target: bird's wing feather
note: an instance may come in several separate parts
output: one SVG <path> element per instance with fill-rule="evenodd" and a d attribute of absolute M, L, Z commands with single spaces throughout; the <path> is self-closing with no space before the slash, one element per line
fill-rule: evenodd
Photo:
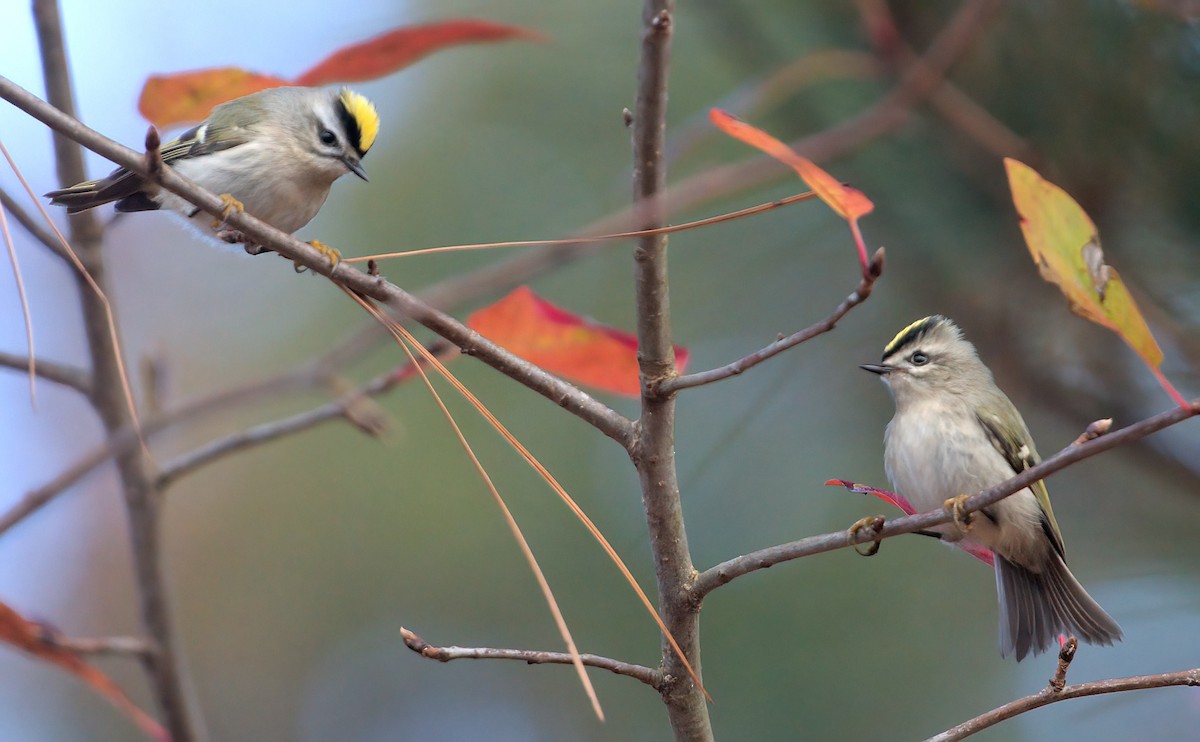
<path fill-rule="evenodd" d="M 102 179 L 85 182 L 47 194 L 55 204 L 67 206 L 69 214 L 118 200 L 117 210 L 122 211 L 139 211 L 157 208 L 157 203 L 141 193 L 145 185 L 144 177 L 121 166 Z M 170 166 L 183 159 L 199 157 L 232 148 L 245 143 L 250 139 L 250 131 L 245 127 L 215 123 L 194 127 L 161 146 L 160 155 L 163 162 Z"/>
<path fill-rule="evenodd" d="M 986 432 L 993 445 L 1009 464 L 1015 474 L 1022 472 L 1040 463 L 1040 457 L 1030 443 L 1031 439 L 1023 422 L 1018 419 L 1008 421 L 1007 425 L 1003 424 L 997 414 L 989 411 L 977 412 L 977 419 Z M 1030 489 L 1034 494 L 1043 514 L 1043 528 L 1060 557 L 1065 557 L 1062 539 L 1050 502 L 1048 492 L 1043 481 L 1039 480 L 1030 485 Z"/>

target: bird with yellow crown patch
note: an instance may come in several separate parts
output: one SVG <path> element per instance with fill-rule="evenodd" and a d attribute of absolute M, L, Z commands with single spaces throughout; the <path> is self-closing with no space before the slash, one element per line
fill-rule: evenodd
<path fill-rule="evenodd" d="M 941 315 L 931 315 L 906 326 L 885 347 L 880 363 L 860 367 L 881 377 L 893 396 L 896 411 L 884 434 L 884 465 L 894 489 L 921 512 L 944 508 L 953 512 L 955 521 L 927 532 L 947 541 L 982 547 L 992 552 L 999 604 L 999 641 L 1002 656 L 1014 655 L 1018 659 L 1050 649 L 1061 633 L 1070 633 L 1091 644 L 1110 645 L 1123 637 L 1120 626 L 1092 599 L 1067 566 L 1064 542 L 1044 483 L 1039 480 L 972 515 L 965 514 L 962 506 L 970 494 L 993 487 L 1041 462 L 1031 435 L 1017 408 L 996 384 L 993 375 L 955 323 Z"/>
<path fill-rule="evenodd" d="M 162 162 L 204 188 L 223 197 L 230 210 L 243 210 L 289 234 L 306 225 L 322 208 L 334 181 L 349 172 L 368 180 L 361 161 L 374 142 L 379 131 L 379 117 L 369 99 L 346 88 L 338 90 L 300 87 L 281 87 L 256 92 L 217 106 L 206 120 L 161 147 Z M 54 205 L 65 206 L 70 214 L 115 201 L 116 211 L 129 212 L 164 209 L 180 213 L 192 223 L 228 242 L 246 242 L 242 234 L 224 229 L 221 220 L 212 221 L 194 205 L 123 167 L 104 178 L 82 183 L 46 194 Z M 337 252 L 313 242 L 336 263 Z"/>

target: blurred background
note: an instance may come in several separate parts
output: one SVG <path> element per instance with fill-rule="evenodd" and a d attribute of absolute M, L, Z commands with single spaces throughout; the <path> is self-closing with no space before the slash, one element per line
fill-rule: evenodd
<path fill-rule="evenodd" d="M 1137 358 L 1113 335 L 1070 314 L 1056 289 L 1040 280 L 1023 244 L 999 158 L 1017 155 L 1075 196 L 1098 224 L 1108 259 L 1129 282 L 1168 356 L 1163 370 L 1189 398 L 1200 394 L 1200 111 L 1200 28 L 1181 3 L 1097 1 L 1072 3 L 1010 2 L 979 29 L 933 104 L 921 103 L 821 164 L 874 199 L 876 211 L 862 223 L 868 244 L 887 246 L 888 266 L 872 297 L 829 333 L 734 380 L 688 392 L 679 400 L 678 460 L 691 548 L 700 569 L 749 550 L 842 528 L 887 506 L 822 484 L 834 476 L 883 486 L 882 433 L 893 407 L 877 378 L 859 371 L 905 323 L 937 311 L 957 319 L 1023 413 L 1047 457 L 1101 416 L 1125 425 L 1172 405 Z M 534 582 L 494 506 L 423 388 L 412 383 L 380 399 L 395 425 L 382 442 L 339 422 L 225 459 L 183 479 L 168 490 L 164 534 L 177 630 L 207 731 L 213 740 L 658 740 L 672 737 L 657 694 L 634 681 L 592 671 L 609 720 L 597 723 L 570 668 L 484 661 L 428 662 L 402 646 L 401 624 L 435 644 L 560 649 L 560 642 Z M 67 2 L 62 6 L 81 119 L 114 139 L 139 148 L 146 130 L 135 103 L 147 75 L 222 65 L 293 76 L 337 48 L 400 25 L 466 15 L 525 26 L 549 39 L 447 50 L 382 80 L 355 85 L 378 104 L 384 127 L 366 163 L 372 182 L 339 181 L 321 215 L 302 232 L 354 255 L 455 243 L 558 237 L 626 205 L 630 193 L 629 138 L 620 111 L 632 107 L 639 41 L 639 3 L 364 0 L 330 14 L 328 2 L 211 3 L 179 27 L 159 2 Z M 993 576 L 980 563 L 928 539 L 895 538 L 869 561 L 845 549 L 742 577 L 707 598 L 703 615 L 703 664 L 716 734 L 723 739 L 922 738 L 1046 684 L 1054 657 L 1016 663 L 998 657 Z M 896 85 L 909 51 L 929 48 L 961 7 L 959 3 L 721 2 L 682 3 L 676 16 L 669 105 L 674 181 L 753 154 L 711 132 L 704 113 L 721 104 L 787 141 L 824 131 L 871 111 Z M 357 332 L 368 320 L 331 285 L 274 259 L 211 248 L 161 214 L 114 221 L 105 244 L 127 360 L 157 359 L 167 407 L 286 372 Z M 1194 421 L 1058 473 L 1048 481 L 1076 575 L 1126 631 L 1115 648 L 1081 648 L 1070 681 L 1169 671 L 1200 665 L 1199 431 Z M 694 370 L 720 365 L 824 317 L 856 285 L 858 268 L 844 223 L 815 202 L 672 237 L 671 284 L 676 340 L 691 349 Z M 139 633 L 124 508 L 113 470 L 106 466 L 0 539 L 0 600 L 75 637 Z M 660 638 L 627 586 L 576 521 L 464 404 L 452 407 L 524 527 L 583 650 L 654 665 Z M 452 368 L 525 441 L 593 517 L 648 588 L 654 581 L 635 475 L 619 447 L 537 395 L 469 359 Z M 75 393 L 41 382 L 35 413 L 23 374 L 0 371 L 0 508 L 54 477 L 102 440 L 101 426 Z M 0 649 L 0 739 L 134 740 L 133 725 L 71 676 L 9 649 Z M 1184 738 L 1200 725 L 1200 689 L 1177 688 L 1060 703 L 989 730 L 980 739 Z M 531 281 L 537 291 L 568 309 L 623 328 L 633 325 L 630 244 L 620 242 Z M 73 279 L 14 225 L 42 358 L 82 363 L 85 357 Z M 152 443 L 160 462 L 213 438 L 325 402 L 318 392 L 273 396 L 175 428 Z M 0 134 L 38 194 L 56 187 L 48 131 L 2 103 Z M 4 3 L 2 74 L 44 96 L 28 4 Z M 413 291 L 506 258 L 493 251 L 386 262 L 388 278 Z M 804 190 L 782 165 L 766 181 L 728 186 L 673 221 L 710 215 Z M 24 352 L 23 327 L 12 279 L 0 279 L 0 350 Z M 154 706 L 140 670 L 128 659 L 97 660 L 145 709 Z M 383 342 L 343 371 L 360 381 L 402 362 L 399 348 Z M 499 286 L 451 308 L 460 318 L 510 289 Z M 637 414 L 634 401 L 603 397 L 622 413 Z M 89 172 L 99 177 L 112 165 L 91 154 Z M 20 195 L 12 173 L 2 172 L 0 187 Z"/>

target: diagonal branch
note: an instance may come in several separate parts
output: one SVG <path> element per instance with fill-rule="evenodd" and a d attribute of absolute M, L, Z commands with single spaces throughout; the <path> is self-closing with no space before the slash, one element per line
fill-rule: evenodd
<path fill-rule="evenodd" d="M 556 652 L 495 648 L 470 648 L 453 646 L 439 647 L 430 645 L 412 631 L 401 626 L 400 632 L 406 646 L 421 656 L 443 662 L 459 659 L 501 659 L 521 661 L 530 664 L 558 664 L 571 665 L 573 661 L 572 655 L 564 652 Z M 661 672 L 652 668 L 597 655 L 582 653 L 580 657 L 584 665 L 605 669 L 619 675 L 633 678 L 658 690 L 663 680 Z"/>
<path fill-rule="evenodd" d="M 783 338 L 761 349 L 727 365 L 706 371 L 664 379 L 652 389 L 655 396 L 668 396 L 681 390 L 711 383 L 736 376 L 776 355 L 834 329 L 836 325 L 851 309 L 865 301 L 870 296 L 874 284 L 882 274 L 885 250 L 881 247 L 875 254 L 856 288 L 829 316 L 805 329 Z"/>
<path fill-rule="evenodd" d="M 36 365 L 36 375 L 41 378 L 76 390 L 85 396 L 90 396 L 92 392 L 92 385 L 90 377 L 85 370 L 68 364 L 38 359 Z M 27 372 L 30 366 L 28 357 L 4 352 L 0 352 L 0 366 Z"/>
<path fill-rule="evenodd" d="M 951 521 L 954 516 L 947 509 L 899 518 L 886 522 L 882 529 L 863 529 L 852 534 L 842 531 L 811 537 L 762 549 L 725 561 L 706 570 L 697 577 L 694 590 L 696 599 L 700 600 L 713 590 L 743 575 L 802 557 L 923 530 Z M 1121 429 L 1077 445 L 1073 444 L 1036 466 L 969 498 L 964 505 L 964 512 L 974 512 L 990 505 L 1074 463 L 1127 443 L 1138 440 L 1200 414 L 1200 400 L 1194 400 L 1190 411 L 1177 407 Z"/>
<path fill-rule="evenodd" d="M 1068 685 L 1057 691 L 1050 687 L 1043 688 L 1040 692 L 1011 702 L 956 726 L 930 738 L 926 742 L 950 742 L 963 739 L 1010 718 L 1055 702 L 1101 694 L 1176 686 L 1200 686 L 1200 668 L 1175 672 L 1111 679 Z"/>
<path fill-rule="evenodd" d="M 314 427 L 328 421 L 340 418 L 347 418 L 353 422 L 354 411 L 364 397 L 373 397 L 390 391 L 402 378 L 394 371 L 389 371 L 337 399 L 299 413 L 233 433 L 210 442 L 164 463 L 157 477 L 157 486 L 164 488 L 200 467 L 220 458 L 258 446 Z"/>
<path fill-rule="evenodd" d="M 65 250 L 55 236 L 43 227 L 41 223 L 20 205 L 7 191 L 0 189 L 0 205 L 9 213 L 39 242 L 52 252 L 62 258 L 67 259 Z"/>
<path fill-rule="evenodd" d="M 279 253 L 313 271 L 329 277 L 352 291 L 384 303 L 401 314 L 425 326 L 489 365 L 551 400 L 626 447 L 632 438 L 632 422 L 576 387 L 496 345 L 450 316 L 382 278 L 369 275 L 343 262 L 332 267 L 326 256 L 313 247 L 243 212 L 234 212 L 224 217 L 225 201 L 165 167 L 160 174 L 161 185 L 215 217 L 222 217 L 229 227 L 242 233 L 256 244 Z M 131 171 L 148 177 L 145 159 L 134 151 L 96 132 L 75 119 L 60 112 L 0 75 L 0 96 L 48 126 Z"/>

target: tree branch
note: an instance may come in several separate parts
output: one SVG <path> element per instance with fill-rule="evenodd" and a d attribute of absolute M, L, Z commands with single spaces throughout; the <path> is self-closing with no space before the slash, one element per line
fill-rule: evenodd
<path fill-rule="evenodd" d="M 712 731 L 705 696 L 689 676 L 691 670 L 700 676 L 699 605 L 687 599 L 688 586 L 695 573 L 687 541 L 675 461 L 675 398 L 652 395 L 653 385 L 677 375 L 673 343 L 668 280 L 667 234 L 639 237 L 634 250 L 635 287 L 639 366 L 642 390 L 641 409 L 636 438 L 628 451 L 638 473 L 656 575 L 660 611 L 664 624 L 687 660 L 682 659 L 664 636 L 661 646 L 664 683 L 660 690 L 676 740 L 712 740 Z M 645 0 L 642 12 L 642 39 L 633 122 L 633 193 L 635 229 L 654 229 L 664 224 L 664 207 L 659 198 L 666 185 L 665 140 L 668 78 L 674 7 L 674 0 Z"/>
<path fill-rule="evenodd" d="M 1176 672 L 1111 679 L 1068 685 L 1057 691 L 1048 686 L 1035 694 L 1006 704 L 956 726 L 931 738 L 926 742 L 949 742 L 962 739 L 1010 718 L 1055 702 L 1095 695 L 1128 691 L 1177 686 L 1200 686 L 1200 668 Z"/>
<path fill-rule="evenodd" d="M 174 645 L 166 583 L 162 572 L 159 524 L 160 493 L 151 484 L 148 466 L 139 448 L 118 455 L 116 461 L 125 496 L 141 617 L 155 650 L 140 655 L 154 694 L 174 742 L 191 742 L 194 738 L 181 669 Z M 101 293 L 108 293 L 101 243 L 102 230 L 91 213 L 80 213 L 71 217 L 71 241 L 87 276 L 75 272 L 93 378 L 90 400 L 110 436 L 131 423 L 115 335 L 109 326 L 109 307 Z M 59 9 L 56 0 L 34 0 L 33 9 L 49 105 L 38 101 L 39 106 L 60 118 L 73 122 L 74 100 Z M 55 135 L 54 142 L 59 183 L 68 185 L 85 179 L 82 148 L 67 138 Z"/>
<path fill-rule="evenodd" d="M 443 662 L 459 659 L 500 659 L 521 661 L 530 664 L 573 664 L 573 658 L 569 653 L 496 648 L 437 647 L 430 645 L 410 630 L 401 627 L 400 632 L 406 646 L 421 656 Z M 657 690 L 663 679 L 659 670 L 592 654 L 580 654 L 583 664 L 611 671 L 615 674 L 633 678 Z"/>
<path fill-rule="evenodd" d="M 857 288 L 842 302 L 837 306 L 831 315 L 807 328 L 775 342 L 730 364 L 706 371 L 664 379 L 652 389 L 657 396 L 669 396 L 681 390 L 715 382 L 738 375 L 776 355 L 834 329 L 837 323 L 852 309 L 866 300 L 870 295 L 874 284 L 882 273 L 884 262 L 884 250 L 881 246 L 874 255 L 866 273 L 861 279 Z"/>
<path fill-rule="evenodd" d="M 131 656 L 143 658 L 155 653 L 154 647 L 143 639 L 132 637 L 82 638 L 51 635 L 43 637 L 43 641 L 58 647 L 82 655 L 106 655 Z"/>
<path fill-rule="evenodd" d="M 852 534 L 842 531 L 807 538 L 758 550 L 726 561 L 707 569 L 697 577 L 694 590 L 698 599 L 738 577 L 794 559 L 922 530 L 951 521 L 954 516 L 947 509 L 898 518 L 886 522 L 882 529 L 862 529 Z M 964 505 L 964 512 L 978 511 L 1072 464 L 1129 442 L 1135 441 L 1200 414 L 1200 400 L 1196 400 L 1190 411 L 1177 407 L 1121 429 L 1077 445 L 1073 444 L 1036 466 L 969 498 Z"/>
<path fill-rule="evenodd" d="M 386 304 L 395 311 L 423 325 L 504 374 L 546 397 L 626 447 L 632 437 L 633 429 L 631 421 L 574 386 L 494 344 L 455 319 L 380 277 L 372 277 L 344 262 L 331 267 L 327 257 L 311 246 L 243 212 L 233 212 L 224 218 L 227 225 L 245 235 L 256 244 L 277 252 L 341 284 L 355 292 Z M 142 175 L 148 175 L 144 158 L 135 152 L 87 127 L 78 121 L 57 111 L 7 79 L 0 76 L 0 96 L 40 121 L 116 163 Z M 220 198 L 180 176 L 171 168 L 164 168 L 160 175 L 161 185 L 212 215 L 221 216 L 226 205 Z"/>
<path fill-rule="evenodd" d="M 26 229 L 29 234 L 60 258 L 66 259 L 67 255 L 59 240 L 51 232 L 47 230 L 8 193 L 0 188 L 0 204 L 9 213 Z"/>
<path fill-rule="evenodd" d="M 86 397 L 91 395 L 92 391 L 91 379 L 85 370 L 67 364 L 44 360 L 39 358 L 36 364 L 36 375 L 43 379 L 75 389 Z M 26 372 L 29 370 L 29 358 L 0 351 L 0 367 L 5 367 Z"/>
<path fill-rule="evenodd" d="M 236 432 L 208 443 L 165 463 L 160 470 L 157 481 L 158 487 L 165 488 L 178 479 L 206 464 L 228 455 L 249 449 L 316 426 L 322 423 L 339 418 L 346 418 L 352 422 L 355 408 L 364 398 L 377 396 L 391 390 L 401 379 L 395 371 L 389 371 L 339 398 L 303 412 Z"/>

